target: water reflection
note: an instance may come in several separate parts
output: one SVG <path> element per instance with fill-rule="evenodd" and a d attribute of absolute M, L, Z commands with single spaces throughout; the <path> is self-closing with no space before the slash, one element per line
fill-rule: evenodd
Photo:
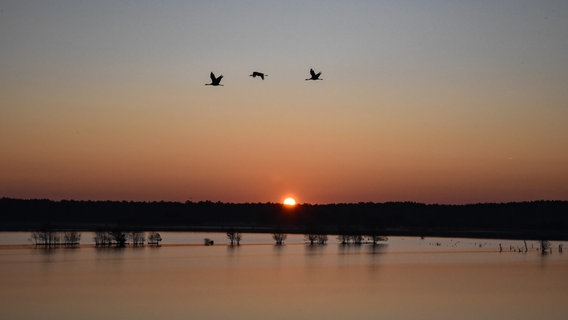
<path fill-rule="evenodd" d="M 373 255 L 381 253 L 385 253 L 387 249 L 388 245 L 387 243 L 379 243 L 377 244 L 372 244 L 367 246 L 369 255 L 370 254 Z"/>
<path fill-rule="evenodd" d="M 287 245 L 283 244 L 275 244 L 272 246 L 272 250 L 275 262 L 275 266 L 279 271 L 282 266 L 283 266 L 284 262 L 283 260 L 286 260 L 286 258 L 292 258 L 286 256 L 287 251 L 286 249 Z"/>
<path fill-rule="evenodd" d="M 310 276 L 314 276 L 319 272 L 321 272 L 321 266 L 327 264 L 329 259 L 330 255 L 326 254 L 329 252 L 329 246 L 325 244 L 315 244 L 311 245 L 309 244 L 305 244 L 303 249 L 304 255 L 303 254 L 304 259 L 303 259 L 306 270 Z"/>
<path fill-rule="evenodd" d="M 497 244 L 501 242 L 508 249 L 509 241 L 488 241 L 487 247 L 480 248 L 475 242 L 432 239 L 441 246 L 429 246 L 427 240 L 390 238 L 388 244 L 341 245 L 334 243 L 326 245 L 314 245 L 287 243 L 283 246 L 275 246 L 266 235 L 256 243 L 238 246 L 218 245 L 208 246 L 196 245 L 114 249 L 86 247 L 71 250 L 16 249 L 0 249 L 0 309 L 5 319 L 126 319 L 149 320 L 158 317 L 166 319 L 213 319 L 230 318 L 235 320 L 272 318 L 287 319 L 302 319 L 308 317 L 315 319 L 472 319 L 564 319 L 566 315 L 565 300 L 568 289 L 568 255 L 559 254 L 557 242 L 552 253 L 542 257 L 535 247 L 526 254 L 504 251 L 499 254 Z"/>
<path fill-rule="evenodd" d="M 239 245 L 228 245 L 226 246 L 228 251 L 231 252 L 232 252 L 241 248 L 241 246 Z"/>
<path fill-rule="evenodd" d="M 273 247 L 273 252 L 279 255 L 281 255 L 281 254 L 284 249 L 286 245 L 284 244 L 274 244 Z"/>
<path fill-rule="evenodd" d="M 338 245 L 338 253 L 341 255 L 351 255 L 351 254 L 360 252 L 360 251 L 363 246 L 362 244 L 351 244 L 349 243 L 345 244 L 341 243 L 339 244 Z"/>
<path fill-rule="evenodd" d="M 307 256 L 319 254 L 321 254 L 323 251 L 327 246 L 326 244 L 307 244 L 303 247 L 305 247 L 305 252 Z"/>
<path fill-rule="evenodd" d="M 124 260 L 124 256 L 127 248 L 114 248 L 103 247 L 99 247 L 94 249 L 96 256 L 95 258 L 98 263 L 105 264 L 110 261 L 114 264 L 120 264 Z"/>
<path fill-rule="evenodd" d="M 34 252 L 40 257 L 40 261 L 41 263 L 44 267 L 43 271 L 49 271 L 49 266 L 53 264 L 56 259 L 55 254 L 59 251 L 55 248 L 45 247 L 38 247 L 34 249 Z"/>

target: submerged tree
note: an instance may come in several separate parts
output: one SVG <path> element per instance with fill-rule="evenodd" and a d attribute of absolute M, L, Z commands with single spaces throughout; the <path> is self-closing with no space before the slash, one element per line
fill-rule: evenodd
<path fill-rule="evenodd" d="M 233 230 L 229 230 L 227 233 L 227 237 L 230 241 L 230 245 L 232 246 L 236 244 L 236 245 L 240 245 L 240 240 L 241 242 L 242 237 L 241 233 L 237 232 Z"/>
<path fill-rule="evenodd" d="M 126 245 L 126 234 L 123 232 L 119 230 L 114 230 L 110 232 L 111 237 L 116 248 L 124 248 Z"/>
<path fill-rule="evenodd" d="M 72 247 L 74 248 L 79 246 L 81 237 L 81 233 L 80 233 L 76 231 L 67 231 L 63 233 L 63 242 L 64 246 L 68 247 Z"/>
<path fill-rule="evenodd" d="M 379 241 L 380 242 L 384 242 L 388 240 L 388 237 L 384 236 L 381 236 L 377 234 L 372 233 L 374 234 L 368 235 L 369 242 L 370 241 L 373 245 L 377 245 Z"/>
<path fill-rule="evenodd" d="M 321 245 L 325 245 L 328 240 L 328 236 L 324 234 L 306 234 L 305 237 L 306 241 L 308 241 L 310 245 L 318 244 Z"/>
<path fill-rule="evenodd" d="M 42 231 L 38 231 L 32 232 L 30 239 L 36 247 L 40 246 L 48 248 L 55 247 L 60 245 L 61 238 L 59 233 L 55 231 L 49 230 L 44 230 Z"/>
<path fill-rule="evenodd" d="M 317 240 L 319 235 L 315 234 L 307 234 L 306 233 L 305 238 L 310 244 L 310 245 L 314 245 L 314 244 Z"/>
<path fill-rule="evenodd" d="M 328 240 L 328 236 L 324 234 L 322 234 L 317 236 L 317 242 L 321 245 L 325 245 Z"/>
<path fill-rule="evenodd" d="M 544 255 L 548 253 L 551 248 L 551 244 L 550 241 L 546 240 L 541 240 L 540 242 L 540 246 L 541 254 Z"/>
<path fill-rule="evenodd" d="M 126 234 L 123 232 L 118 230 L 108 231 L 102 231 L 100 230 L 95 232 L 95 235 L 93 239 L 96 247 L 109 247 L 114 246 L 118 248 L 126 247 Z"/>
<path fill-rule="evenodd" d="M 144 232 L 137 231 L 133 231 L 128 233 L 128 238 L 131 242 L 132 246 L 136 246 L 135 247 L 139 246 L 143 246 L 145 241 L 145 236 Z"/>
<path fill-rule="evenodd" d="M 159 233 L 155 232 L 151 232 L 148 236 L 148 245 L 153 246 L 160 246 L 160 241 L 161 243 L 162 239 Z"/>
<path fill-rule="evenodd" d="M 343 245 L 347 245 L 350 241 L 351 240 L 351 236 L 346 234 L 340 234 L 342 235 L 338 235 L 338 241 Z"/>
<path fill-rule="evenodd" d="M 39 231 L 35 231 L 31 233 L 30 239 L 36 247 L 42 245 L 44 245 L 46 242 L 44 233 Z"/>
<path fill-rule="evenodd" d="M 95 235 L 93 239 L 95 242 L 95 246 L 98 247 L 109 247 L 112 245 L 112 241 L 111 236 L 108 231 L 104 231 L 98 230 L 99 231 L 95 231 Z"/>
<path fill-rule="evenodd" d="M 353 243 L 353 244 L 357 245 L 361 245 L 362 244 L 364 239 L 363 235 L 358 234 L 351 236 Z"/>
<path fill-rule="evenodd" d="M 274 241 L 275 239 L 276 245 L 283 245 L 284 242 L 287 238 L 287 234 L 283 233 L 274 233 L 273 236 Z"/>

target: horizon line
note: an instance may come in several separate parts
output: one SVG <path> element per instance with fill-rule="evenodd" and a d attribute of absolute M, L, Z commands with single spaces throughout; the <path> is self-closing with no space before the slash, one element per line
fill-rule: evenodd
<path fill-rule="evenodd" d="M 433 202 L 429 203 L 409 200 L 399 201 L 368 201 L 324 203 L 310 203 L 306 202 L 302 203 L 297 203 L 296 206 L 341 205 L 381 204 L 393 204 L 391 203 L 404 204 L 433 205 L 448 206 L 463 206 L 474 205 L 497 204 L 510 204 L 527 203 L 550 202 L 568 202 L 568 200 L 552 199 L 536 199 L 532 200 L 523 200 L 496 202 L 492 201 L 486 202 L 452 203 L 443 203 Z M 0 200 L 38 201 L 65 202 L 117 202 L 140 203 L 177 203 L 181 204 L 194 203 L 202 203 L 225 204 L 235 205 L 252 204 L 276 204 L 283 205 L 282 202 L 263 201 L 253 202 L 231 202 L 207 200 L 187 200 L 183 201 L 173 200 L 128 200 L 124 199 L 120 200 L 111 200 L 109 199 L 103 200 L 81 199 L 83 200 L 73 199 L 62 199 L 40 198 L 20 198 L 8 197 L 2 196 Z"/>

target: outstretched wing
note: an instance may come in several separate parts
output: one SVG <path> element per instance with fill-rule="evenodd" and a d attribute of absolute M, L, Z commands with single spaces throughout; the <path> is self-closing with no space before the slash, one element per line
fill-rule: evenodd
<path fill-rule="evenodd" d="M 316 74 L 315 73 L 315 78 L 319 78 L 319 77 L 321 74 L 321 72 L 320 72 Z"/>
<path fill-rule="evenodd" d="M 316 75 L 315 71 L 312 69 L 310 69 L 310 73 L 312 78 L 314 78 L 318 76 L 319 75 Z"/>
<path fill-rule="evenodd" d="M 211 72 L 210 75 L 211 81 L 214 82 L 216 81 L 216 78 L 213 72 Z"/>
<path fill-rule="evenodd" d="M 262 73 L 258 73 L 258 74 L 263 81 L 264 79 L 264 74 Z"/>

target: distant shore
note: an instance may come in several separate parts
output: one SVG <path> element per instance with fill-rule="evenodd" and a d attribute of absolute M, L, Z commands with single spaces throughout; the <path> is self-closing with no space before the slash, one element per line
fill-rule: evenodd
<path fill-rule="evenodd" d="M 485 203 L 466 205 L 445 205 L 404 202 L 339 204 L 316 205 L 304 204 L 288 207 L 278 203 L 243 203 L 239 204 L 204 201 L 200 202 L 138 202 L 116 201 L 73 201 L 31 200 L 0 198 L 0 231 L 68 230 L 83 231 L 107 230 L 209 232 L 274 233 L 301 234 L 404 236 L 423 237 L 537 240 L 568 240 L 568 201 L 543 201 L 500 203 Z"/>

